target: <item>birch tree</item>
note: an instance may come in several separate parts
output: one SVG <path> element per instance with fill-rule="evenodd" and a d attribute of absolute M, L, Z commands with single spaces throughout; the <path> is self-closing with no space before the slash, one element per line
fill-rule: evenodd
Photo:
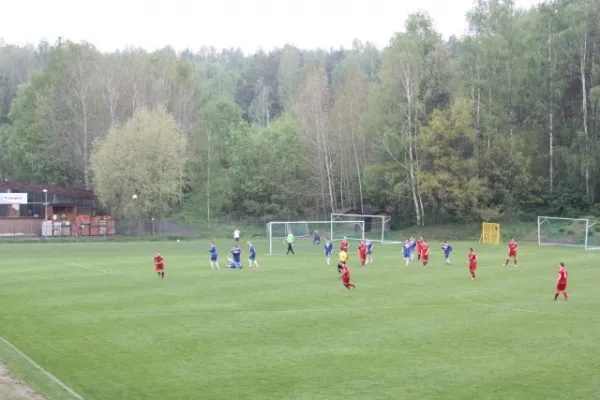
<path fill-rule="evenodd" d="M 396 164 L 407 172 L 410 191 L 415 213 L 415 223 L 421 227 L 424 223 L 424 212 L 418 182 L 417 136 L 418 126 L 418 114 L 423 105 L 419 102 L 423 64 L 419 38 L 405 34 L 397 34 L 390 46 L 384 53 L 383 58 L 381 76 L 381 111 L 386 115 L 384 125 L 378 139 L 378 144 Z"/>
<path fill-rule="evenodd" d="M 320 183 L 323 212 L 335 212 L 337 208 L 332 157 L 332 145 L 329 133 L 330 113 L 330 94 L 325 74 L 318 65 L 314 65 L 308 72 L 304 83 L 299 92 L 294 109 L 302 131 L 309 143 L 311 143 L 314 154 L 309 154 L 309 161 L 316 165 L 316 170 L 319 174 L 315 179 Z"/>
<path fill-rule="evenodd" d="M 41 121 L 44 127 L 64 151 L 56 157 L 66 157 L 73 162 L 76 169 L 81 172 L 82 183 L 87 188 L 91 188 L 90 152 L 93 140 L 106 132 L 109 127 L 104 116 L 106 112 L 101 102 L 102 84 L 101 73 L 99 69 L 99 54 L 93 46 L 87 44 L 79 45 L 69 43 L 63 48 L 57 49 L 53 55 L 47 70 L 49 81 L 38 102 Z"/>

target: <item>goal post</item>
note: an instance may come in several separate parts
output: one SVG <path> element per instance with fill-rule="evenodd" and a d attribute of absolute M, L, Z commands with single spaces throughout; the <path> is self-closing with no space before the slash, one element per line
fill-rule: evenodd
<path fill-rule="evenodd" d="M 537 235 L 538 233 L 538 245 L 543 246 L 550 245 L 576 247 L 584 248 L 586 250 L 595 250 L 600 249 L 596 233 L 596 220 L 584 218 L 566 218 L 558 217 L 538 216 Z"/>
<path fill-rule="evenodd" d="M 500 244 L 501 239 L 500 228 L 500 224 L 498 223 L 482 222 L 482 230 L 480 238 L 479 243 L 486 244 Z"/>
<path fill-rule="evenodd" d="M 355 214 L 331 213 L 330 217 L 332 222 L 360 222 L 363 224 L 365 233 L 371 241 L 385 243 L 386 241 L 386 236 L 390 229 L 391 216 L 387 215 L 375 215 Z M 332 240 L 340 240 L 345 236 L 352 240 L 352 236 L 343 232 L 332 232 Z M 341 227 L 344 225 L 335 225 Z"/>
<path fill-rule="evenodd" d="M 269 255 L 279 254 L 278 247 L 285 253 L 285 246 L 281 246 L 290 232 L 294 235 L 295 239 L 299 239 L 295 244 L 295 249 L 305 253 L 309 253 L 322 252 L 325 239 L 329 237 L 331 241 L 342 240 L 336 236 L 342 232 L 350 239 L 361 240 L 365 238 L 365 224 L 361 221 L 272 221 L 266 224 L 266 235 L 269 241 Z M 313 240 L 316 233 L 320 238 L 319 246 L 316 249 Z"/>

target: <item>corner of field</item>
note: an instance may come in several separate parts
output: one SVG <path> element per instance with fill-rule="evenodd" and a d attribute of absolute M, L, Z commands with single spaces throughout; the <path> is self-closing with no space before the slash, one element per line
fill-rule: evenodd
<path fill-rule="evenodd" d="M 35 362 L 5 339 L 0 335 L 0 399 L 5 400 L 79 400 L 84 399 L 69 388 Z"/>

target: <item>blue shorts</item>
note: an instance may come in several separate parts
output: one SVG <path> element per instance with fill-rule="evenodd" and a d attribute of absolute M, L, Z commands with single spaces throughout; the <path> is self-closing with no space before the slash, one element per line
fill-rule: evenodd
<path fill-rule="evenodd" d="M 217 257 L 218 259 L 217 255 L 211 255 L 211 256 L 210 260 L 213 261 L 217 261 Z"/>
<path fill-rule="evenodd" d="M 446 258 L 450 258 L 449 257 L 451 253 L 444 253 L 444 257 Z"/>
<path fill-rule="evenodd" d="M 240 238 L 239 240 L 239 238 L 234 238 L 234 242 L 237 243 L 239 243 Z"/>
<path fill-rule="evenodd" d="M 371 255 L 372 254 L 372 250 L 367 250 L 367 255 Z"/>
<path fill-rule="evenodd" d="M 254 261 L 256 260 L 256 256 L 254 254 L 252 257 L 252 254 L 249 258 L 249 260 Z"/>
<path fill-rule="evenodd" d="M 332 251 L 328 250 L 329 251 L 325 251 L 326 258 L 327 257 L 331 256 Z"/>

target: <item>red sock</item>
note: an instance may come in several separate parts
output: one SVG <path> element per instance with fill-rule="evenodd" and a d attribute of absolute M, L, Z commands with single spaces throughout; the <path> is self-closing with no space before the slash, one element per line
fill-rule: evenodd
<path fill-rule="evenodd" d="M 470 272 L 473 278 L 475 278 L 475 274 L 474 270 L 470 270 Z"/>
<path fill-rule="evenodd" d="M 569 299 L 568 298 L 567 292 L 565 290 L 563 293 L 565 300 Z"/>
<path fill-rule="evenodd" d="M 556 292 L 554 296 L 554 300 L 556 300 L 558 298 L 559 294 L 559 292 Z"/>

